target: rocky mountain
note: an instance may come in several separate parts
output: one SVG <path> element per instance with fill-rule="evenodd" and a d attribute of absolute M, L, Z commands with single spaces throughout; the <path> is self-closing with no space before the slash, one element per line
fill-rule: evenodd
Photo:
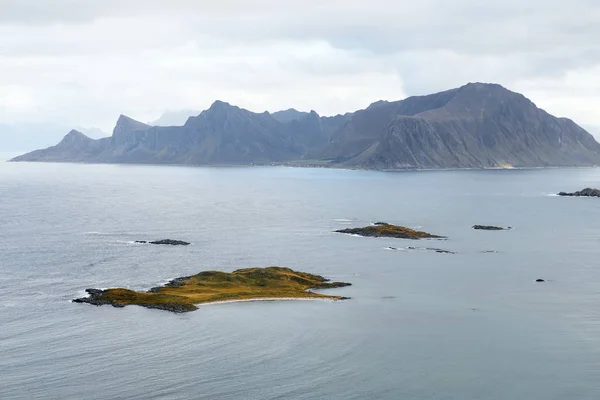
<path fill-rule="evenodd" d="M 189 109 L 188 110 L 168 111 L 164 113 L 157 119 L 149 123 L 149 125 L 156 126 L 183 126 L 189 117 L 198 115 L 202 111 L 198 111 Z"/>
<path fill-rule="evenodd" d="M 119 118 L 110 138 L 94 140 L 73 130 L 58 145 L 19 156 L 13 161 L 60 161 L 187 164 L 196 165 L 223 164 L 276 164 L 295 163 L 371 169 L 513 167 L 600 165 L 600 146 L 590 134 L 570 120 L 553 116 L 540 109 L 522 95 L 495 84 L 471 83 L 462 87 L 426 96 L 417 96 L 394 102 L 379 101 L 362 110 L 333 117 L 322 117 L 313 111 L 306 113 L 291 109 L 275 113 L 256 113 L 219 101 L 197 116 L 188 118 L 183 126 L 162 127 L 146 125 L 125 116 Z"/>
<path fill-rule="evenodd" d="M 395 115 L 387 122 L 374 141 L 363 141 L 369 144 L 368 148 L 356 147 L 342 153 L 334 153 L 343 164 L 367 168 L 466 168 L 470 167 L 595 165 L 600 163 L 600 146 L 591 135 L 568 119 L 554 117 L 537 107 L 522 95 L 507 90 L 500 85 L 480 84 L 469 84 L 461 88 L 429 96 L 415 97 L 400 102 L 377 105 L 373 110 L 364 110 L 372 121 L 380 121 L 380 115 L 392 108 Z"/>
<path fill-rule="evenodd" d="M 305 112 L 301 112 L 292 108 L 290 109 L 284 110 L 272 113 L 272 117 L 279 121 L 279 122 L 286 123 L 296 120 L 300 120 L 301 118 L 306 117 L 309 113 Z"/>
<path fill-rule="evenodd" d="M 111 138 L 93 139 L 76 130 L 71 130 L 57 145 L 41 150 L 37 150 L 15 158 L 11 161 L 36 161 L 59 162 L 88 162 L 96 157 L 105 150 Z"/>

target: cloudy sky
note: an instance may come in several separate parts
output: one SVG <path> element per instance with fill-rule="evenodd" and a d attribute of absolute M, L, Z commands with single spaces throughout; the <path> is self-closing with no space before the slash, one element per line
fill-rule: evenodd
<path fill-rule="evenodd" d="M 366 0 L 218 0 L 0 0 L 0 123 L 11 124 L 38 122 L 74 126 L 99 127 L 109 133 L 121 112 L 142 121 L 156 120 L 166 110 L 205 109 L 217 98 L 256 111 L 274 111 L 291 107 L 327 115 L 359 109 L 379 99 L 395 100 L 459 86 L 471 81 L 495 82 L 525 94 L 539 106 L 556 115 L 569 117 L 587 127 L 600 126 L 600 3 L 596 0 L 514 0 L 492 1 L 470 0 Z"/>

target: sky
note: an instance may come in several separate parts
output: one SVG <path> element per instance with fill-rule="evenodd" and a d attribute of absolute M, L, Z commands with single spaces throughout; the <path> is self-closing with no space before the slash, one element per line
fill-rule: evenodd
<path fill-rule="evenodd" d="M 600 136 L 600 29 L 600 2 L 596 0 L 514 0 L 492 1 L 468 0 L 362 0 L 218 0 L 0 0 L 0 124 L 14 125 L 36 123 L 70 126 L 96 127 L 110 133 L 120 113 L 145 122 L 156 120 L 165 111 L 206 109 L 218 99 L 258 112 L 294 108 L 329 115 L 360 109 L 379 99 L 392 100 L 444 90 L 474 81 L 498 83 L 523 94 L 553 115 L 569 117 Z"/>

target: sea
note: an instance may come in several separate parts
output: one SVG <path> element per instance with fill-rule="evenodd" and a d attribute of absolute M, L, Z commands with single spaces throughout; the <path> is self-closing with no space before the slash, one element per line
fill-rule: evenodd
<path fill-rule="evenodd" d="M 0 399 L 260 399 L 571 400 L 600 398 L 600 198 L 559 198 L 555 193 L 600 186 L 600 168 L 381 172 L 316 168 L 259 167 L 206 167 L 24 163 L 1 163 L 0 168 Z M 242 268 L 278 265 L 353 284 L 323 292 L 352 298 L 344 301 L 270 301 L 201 305 L 197 311 L 179 314 L 133 306 L 118 308 L 72 303 L 87 288 L 127 287 L 138 291 L 205 270 L 233 271 Z M 449 237 L 445 240 L 416 241 L 388 238 L 364 238 L 333 232 L 339 229 L 366 226 L 381 220 Z M 188 247 L 144 245 L 133 242 L 168 238 L 192 242 Z M 473 231 L 473 224 L 509 226 L 514 229 L 502 231 Z M 452 254 L 433 252 L 428 247 L 456 252 Z"/>

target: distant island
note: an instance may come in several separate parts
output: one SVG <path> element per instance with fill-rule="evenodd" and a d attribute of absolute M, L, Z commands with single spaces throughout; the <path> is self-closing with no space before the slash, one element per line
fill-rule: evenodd
<path fill-rule="evenodd" d="M 360 228 L 350 228 L 334 231 L 338 233 L 350 234 L 369 237 L 386 237 L 417 240 L 418 239 L 445 239 L 445 236 L 438 236 L 426 232 L 418 231 L 406 227 L 394 225 L 383 222 L 378 222 L 373 225 Z"/>
<path fill-rule="evenodd" d="M 179 313 L 197 310 L 197 304 L 230 301 L 293 299 L 322 299 L 341 300 L 347 297 L 326 295 L 308 291 L 312 289 L 327 289 L 348 286 L 352 284 L 341 282 L 331 282 L 324 277 L 281 267 L 239 269 L 231 273 L 217 271 L 204 271 L 192 276 L 177 278 L 162 286 L 155 287 L 146 292 L 138 292 L 123 288 L 103 289 L 87 289 L 88 297 L 74 299 L 73 302 L 97 305 L 111 305 L 115 307 L 124 307 L 128 305 L 138 305 L 148 308 L 164 310 Z"/>
<path fill-rule="evenodd" d="M 510 230 L 513 228 L 511 227 L 502 227 L 498 226 L 482 225 L 474 225 L 473 224 L 472 229 L 477 230 L 500 231 L 498 230 Z"/>
<path fill-rule="evenodd" d="M 587 188 L 583 189 L 583 190 L 570 193 L 564 192 L 560 192 L 559 191 L 558 196 L 581 197 L 600 197 L 600 191 L 599 189 Z"/>
<path fill-rule="evenodd" d="M 430 95 L 410 97 L 400 101 L 378 101 L 362 110 L 325 118 L 314 112 L 301 112 L 293 109 L 272 113 L 256 113 L 219 101 L 198 115 L 188 119 L 183 126 L 151 126 L 122 115 L 118 120 L 111 136 L 95 140 L 73 129 L 57 145 L 16 157 L 12 161 L 213 165 L 279 165 L 390 170 L 409 169 L 494 168 L 600 165 L 600 145 L 589 133 L 569 119 L 554 117 L 538 107 L 528 99 L 497 84 L 470 83 L 461 87 Z"/>
<path fill-rule="evenodd" d="M 160 240 L 151 241 L 143 240 L 136 240 L 135 243 L 144 244 L 164 245 L 179 246 L 185 246 L 190 245 L 190 243 L 185 241 L 169 239 L 162 239 Z"/>

